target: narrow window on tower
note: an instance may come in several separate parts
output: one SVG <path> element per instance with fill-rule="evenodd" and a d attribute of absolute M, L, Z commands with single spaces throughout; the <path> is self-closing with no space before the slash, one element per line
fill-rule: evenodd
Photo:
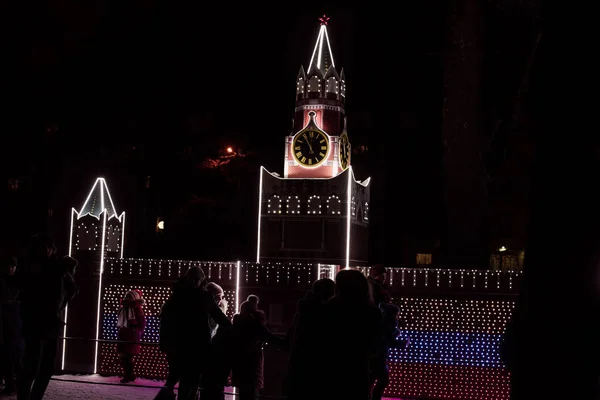
<path fill-rule="evenodd" d="M 305 88 L 305 84 L 303 79 L 304 78 L 300 77 L 297 82 L 297 94 L 298 98 L 301 98 L 303 96 Z"/>
<path fill-rule="evenodd" d="M 282 212 L 282 201 L 279 195 L 274 195 L 268 200 L 267 209 L 267 213 L 270 214 L 281 214 Z"/>
<path fill-rule="evenodd" d="M 330 215 L 340 215 L 341 213 L 341 202 L 338 196 L 334 194 L 327 199 L 327 214 Z"/>
<path fill-rule="evenodd" d="M 286 213 L 289 214 L 300 214 L 300 210 L 301 204 L 300 206 L 300 201 L 297 195 L 289 195 L 287 199 L 287 206 Z"/>
<path fill-rule="evenodd" d="M 320 197 L 317 195 L 312 195 L 308 200 L 307 210 L 309 215 L 321 214 L 321 206 Z"/>
<path fill-rule="evenodd" d="M 316 76 L 312 76 L 309 81 L 309 87 L 308 85 L 309 93 L 309 98 L 318 98 L 320 94 L 321 90 L 320 83 L 320 79 Z"/>
<path fill-rule="evenodd" d="M 338 92 L 338 88 L 337 81 L 335 77 L 330 77 L 327 81 L 327 93 L 337 94 Z"/>

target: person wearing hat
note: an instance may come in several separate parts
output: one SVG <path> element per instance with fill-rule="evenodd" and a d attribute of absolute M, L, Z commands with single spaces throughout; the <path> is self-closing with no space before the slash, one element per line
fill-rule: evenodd
<path fill-rule="evenodd" d="M 129 290 L 122 300 L 118 315 L 117 327 L 119 328 L 117 349 L 123 370 L 123 378 L 120 383 L 127 383 L 135 381 L 136 377 L 134 373 L 134 362 L 135 356 L 139 354 L 141 350 L 141 346 L 139 343 L 142 339 L 146 323 L 146 318 L 143 309 L 145 301 L 141 296 L 141 291 L 137 290 Z"/>
<path fill-rule="evenodd" d="M 391 303 L 391 298 L 387 289 L 386 281 L 387 277 L 387 271 L 384 265 L 378 264 L 371 268 L 370 275 L 368 278 L 369 285 L 373 300 L 374 305 L 377 306 L 382 303 Z"/>

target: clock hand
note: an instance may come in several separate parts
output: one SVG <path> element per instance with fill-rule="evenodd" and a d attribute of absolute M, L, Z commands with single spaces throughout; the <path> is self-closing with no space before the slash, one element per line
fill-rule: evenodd
<path fill-rule="evenodd" d="M 307 141 L 308 147 L 309 145 L 309 150 L 311 154 L 314 154 L 314 152 L 312 148 L 312 146 L 310 142 L 311 141 Z"/>

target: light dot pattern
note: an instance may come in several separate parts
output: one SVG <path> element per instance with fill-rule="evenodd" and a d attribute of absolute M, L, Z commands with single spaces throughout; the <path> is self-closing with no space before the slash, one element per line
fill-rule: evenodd
<path fill-rule="evenodd" d="M 393 300 L 400 308 L 400 319 L 403 323 L 401 336 L 411 339 L 407 350 L 391 349 L 389 355 L 390 381 L 386 392 L 388 396 L 452 399 L 477 399 L 508 400 L 510 391 L 508 374 L 501 361 L 499 348 L 503 332 L 514 307 L 514 300 L 507 298 L 495 300 L 461 298 L 457 299 L 412 297 L 401 297 Z"/>
<path fill-rule="evenodd" d="M 516 271 L 486 271 L 388 268 L 388 277 L 391 293 L 401 310 L 403 336 L 410 338 L 411 346 L 405 351 L 391 350 L 390 355 L 390 383 L 387 390 L 388 396 L 480 400 L 509 400 L 509 377 L 499 357 L 499 343 L 514 306 L 513 294 L 517 293 L 522 274 Z M 309 263 L 273 263 L 267 264 L 241 263 L 229 262 L 213 262 L 177 260 L 125 259 L 106 257 L 105 262 L 102 313 L 102 339 L 117 339 L 116 321 L 119 301 L 127 290 L 134 287 L 143 290 L 146 301 L 147 328 L 143 340 L 150 343 L 158 343 L 158 313 L 170 290 L 170 284 L 191 266 L 200 266 L 210 280 L 223 286 L 229 305 L 229 317 L 235 312 L 235 288 L 239 285 L 241 303 L 249 292 L 260 294 L 266 290 L 264 308 L 270 303 L 295 302 L 304 294 L 304 290 L 320 275 L 328 275 L 326 266 Z M 166 378 L 167 370 L 164 355 L 158 351 L 158 346 L 143 346 L 136 365 L 136 375 L 152 378 Z M 116 344 L 101 344 L 99 371 L 105 374 L 120 374 L 121 370 L 115 351 Z M 370 268 L 360 268 L 365 274 Z"/>
<path fill-rule="evenodd" d="M 414 295 L 456 293 L 483 294 L 487 293 L 510 294 L 518 294 L 522 272 L 513 270 L 499 271 L 455 269 L 457 270 L 426 268 L 388 268 L 388 283 L 390 290 L 405 293 L 414 293 Z M 368 276 L 371 267 L 354 267 Z"/>
<path fill-rule="evenodd" d="M 488 335 L 502 335 L 515 304 L 513 300 L 482 300 L 460 299 L 426 298 L 411 298 L 393 299 L 400 309 L 400 318 L 404 323 L 404 329 L 415 331 L 428 331 L 487 334 Z"/>
<path fill-rule="evenodd" d="M 307 204 L 307 214 L 321 214 L 321 209 L 320 196 L 316 195 L 313 195 L 309 197 Z"/>
<path fill-rule="evenodd" d="M 74 244 L 75 250 L 97 251 L 100 246 L 99 239 L 101 239 L 101 225 L 96 218 L 92 217 L 86 218 L 87 222 L 82 221 L 74 226 Z M 90 222 L 91 219 L 94 222 Z"/>
<path fill-rule="evenodd" d="M 419 296 L 424 294 L 467 293 L 485 294 L 489 293 L 510 294 L 517 294 L 522 273 L 518 271 L 483 271 L 413 268 L 388 268 L 388 283 L 391 291 L 398 291 L 404 293 L 413 293 Z M 195 261 L 105 257 L 104 278 L 138 278 L 151 281 L 159 281 L 174 280 L 186 272 L 190 266 L 199 266 L 204 270 L 209 280 L 216 280 L 221 284 L 236 286 L 236 262 L 217 262 Z M 263 285 L 309 285 L 318 278 L 319 263 L 253 263 L 241 262 L 240 284 L 245 284 L 251 281 Z M 354 267 L 367 275 L 371 267 Z"/>
<path fill-rule="evenodd" d="M 136 358 L 136 375 L 151 378 L 164 378 L 168 372 L 166 360 L 164 354 L 159 351 L 157 344 L 159 340 L 159 317 L 160 309 L 171 293 L 170 285 L 166 284 L 161 286 L 147 286 L 126 284 L 107 284 L 103 290 L 102 315 L 102 339 L 111 340 L 118 340 L 117 318 L 121 300 L 127 291 L 133 289 L 141 289 L 145 302 L 144 309 L 146 316 L 146 328 L 141 342 L 150 343 L 141 347 L 141 352 Z M 100 347 L 99 368 L 101 374 L 122 374 L 115 343 L 101 343 Z M 225 297 L 229 305 L 227 314 L 231 319 L 235 311 L 235 291 L 224 289 Z"/>
<path fill-rule="evenodd" d="M 426 364 L 469 366 L 486 367 L 503 367 L 498 351 L 501 335 L 492 335 L 473 333 L 443 332 L 413 331 L 403 331 L 401 336 L 410 338 L 410 347 L 405 351 L 391 350 L 389 356 L 390 360 L 396 362 L 408 362 Z"/>
<path fill-rule="evenodd" d="M 390 381 L 386 391 L 386 396 L 397 397 L 466 400 L 510 400 L 510 383 L 509 376 L 505 369 L 497 368 L 458 367 L 454 366 L 409 364 L 402 363 L 389 363 Z"/>
<path fill-rule="evenodd" d="M 301 204 L 298 196 L 296 195 L 291 195 L 287 197 L 287 204 L 286 213 L 291 214 L 300 214 Z"/>
<path fill-rule="evenodd" d="M 268 201 L 267 209 L 267 213 L 276 214 L 281 214 L 282 212 L 282 200 L 279 195 L 273 195 Z"/>
<path fill-rule="evenodd" d="M 202 268 L 207 278 L 212 281 L 215 281 L 221 285 L 231 285 L 235 286 L 236 272 L 236 262 L 210 262 L 179 260 L 166 260 L 152 259 L 130 258 L 106 257 L 105 262 L 103 277 L 116 279 L 129 278 L 141 279 L 149 281 L 175 281 L 179 277 L 185 274 L 190 267 L 195 266 Z"/>
<path fill-rule="evenodd" d="M 318 264 L 291 264 L 287 263 L 283 264 L 275 263 L 271 264 L 241 263 L 240 278 L 240 286 L 267 286 L 270 288 L 276 287 L 290 289 L 301 287 L 302 289 L 307 288 L 316 280 L 319 272 L 319 268 Z"/>
<path fill-rule="evenodd" d="M 341 213 L 341 202 L 340 198 L 336 195 L 335 194 L 328 197 L 326 204 L 327 206 L 327 213 L 330 215 L 340 215 Z"/>
<path fill-rule="evenodd" d="M 113 257 L 105 258 L 104 279 L 114 279 L 120 282 L 125 278 L 141 279 L 145 281 L 173 281 L 186 272 L 189 267 L 194 266 L 201 267 L 210 281 L 214 281 L 225 288 L 227 286 L 235 287 L 236 283 L 237 264 L 229 262 L 205 262 L 178 260 L 136 259 L 128 258 L 124 259 Z M 240 285 L 253 286 L 271 286 L 308 288 L 318 277 L 319 265 L 310 263 L 277 263 L 261 264 L 240 262 Z"/>

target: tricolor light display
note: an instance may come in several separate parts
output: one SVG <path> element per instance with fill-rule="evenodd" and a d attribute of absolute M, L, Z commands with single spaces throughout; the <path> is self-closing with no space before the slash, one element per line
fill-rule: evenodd
<path fill-rule="evenodd" d="M 521 276 L 519 272 L 419 269 L 390 269 L 388 274 L 391 292 L 401 311 L 402 335 L 410 339 L 410 347 L 406 350 L 394 350 L 390 352 L 390 382 L 386 395 L 393 397 L 454 399 L 459 400 L 509 400 L 509 377 L 500 359 L 499 346 L 503 332 L 512 312 Z M 268 312 L 271 306 L 283 305 L 284 320 L 293 315 L 294 304 L 317 277 L 332 277 L 341 266 L 318 264 L 271 264 L 195 262 L 170 260 L 129 259 L 107 258 L 101 316 L 102 326 L 101 339 L 117 340 L 117 316 L 120 300 L 129 289 L 140 288 L 146 301 L 147 326 L 143 341 L 154 345 L 143 346 L 136 363 L 136 375 L 145 377 L 165 379 L 167 372 L 166 360 L 157 345 L 159 337 L 158 312 L 170 293 L 170 283 L 191 265 L 201 265 L 208 277 L 223 286 L 229 305 L 228 313 L 230 317 L 235 313 L 235 306 L 251 293 L 258 294 L 261 299 L 261 308 Z M 103 343 L 100 349 L 98 371 L 104 374 L 121 374 L 115 343 Z"/>
<path fill-rule="evenodd" d="M 499 349 L 501 338 L 514 306 L 514 300 L 483 300 L 404 297 L 395 300 L 401 310 L 401 320 L 405 322 L 402 335 L 410 339 L 410 347 L 406 350 L 390 350 L 390 367 L 391 381 L 387 391 L 388 396 L 454 399 L 481 399 L 500 400 L 509 399 L 509 378 L 500 358 Z"/>

